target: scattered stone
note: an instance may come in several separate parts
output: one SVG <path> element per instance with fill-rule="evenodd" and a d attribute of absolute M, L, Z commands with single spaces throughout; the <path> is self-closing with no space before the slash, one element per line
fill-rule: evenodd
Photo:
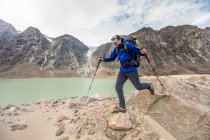
<path fill-rule="evenodd" d="M 27 125 L 16 124 L 11 126 L 11 131 L 22 130 L 28 127 L 27 126 Z"/>
<path fill-rule="evenodd" d="M 68 136 L 64 136 L 64 137 L 59 140 L 68 140 L 70 138 Z"/>
<path fill-rule="evenodd" d="M 0 125 L 5 124 L 5 122 L 6 124 L 5 119 L 1 120 L 0 121 Z"/>
<path fill-rule="evenodd" d="M 77 133 L 78 134 L 82 131 L 82 127 L 79 127 Z"/>
<path fill-rule="evenodd" d="M 59 136 L 65 132 L 65 125 L 63 125 L 65 124 L 61 125 L 58 129 L 56 133 L 56 136 Z"/>
<path fill-rule="evenodd" d="M 147 131 L 151 130 L 151 126 L 147 123 L 145 125 L 145 130 Z"/>
<path fill-rule="evenodd" d="M 60 127 L 65 124 L 63 123 L 59 123 L 57 126 L 58 129 Z"/>
<path fill-rule="evenodd" d="M 18 106 L 9 104 L 10 105 L 8 105 L 4 108 L 9 109 L 12 107 L 14 107 L 18 109 L 20 108 Z"/>
<path fill-rule="evenodd" d="M 159 140 L 160 138 L 160 137 L 156 132 L 150 131 L 149 132 L 142 135 L 142 139 L 147 140 Z"/>
<path fill-rule="evenodd" d="M 22 104 L 22 106 L 31 106 L 33 104 L 28 104 L 30 103 L 26 104 Z"/>
<path fill-rule="evenodd" d="M 12 115 L 17 116 L 21 115 L 20 114 L 16 112 Z"/>
<path fill-rule="evenodd" d="M 52 107 L 53 107 L 57 106 L 58 100 L 53 100 L 52 103 Z"/>
<path fill-rule="evenodd" d="M 95 130 L 93 129 L 91 129 L 88 134 L 90 135 L 94 135 L 95 134 Z"/>
<path fill-rule="evenodd" d="M 26 112 L 33 112 L 37 109 L 36 108 L 34 105 L 31 105 L 27 106 L 21 106 L 20 110 Z"/>
<path fill-rule="evenodd" d="M 135 108 L 133 107 L 128 108 L 131 110 L 135 110 Z"/>
<path fill-rule="evenodd" d="M 75 123 L 80 119 L 80 117 L 76 117 L 75 120 L 74 118 L 72 122 Z"/>
<path fill-rule="evenodd" d="M 10 108 L 5 110 L 4 113 L 6 115 L 12 116 L 10 115 L 14 114 L 17 109 L 16 107 L 10 107 Z"/>
<path fill-rule="evenodd" d="M 47 104 L 49 102 L 45 99 L 41 99 L 35 102 L 37 105 L 43 104 Z"/>
<path fill-rule="evenodd" d="M 80 135 L 76 135 L 76 139 L 80 139 Z"/>
<path fill-rule="evenodd" d="M 0 113 L 3 113 L 4 111 L 4 109 L 0 107 Z"/>
<path fill-rule="evenodd" d="M 5 123 L 8 124 L 12 124 L 14 122 L 11 120 L 5 120 Z"/>
<path fill-rule="evenodd" d="M 108 139 L 115 140 L 122 140 L 126 135 L 126 133 L 122 133 L 115 131 L 110 131 L 110 130 L 106 132 L 105 135 Z"/>
<path fill-rule="evenodd" d="M 74 108 L 76 105 L 75 103 L 70 103 L 69 106 L 70 109 Z"/>
<path fill-rule="evenodd" d="M 56 100 L 51 103 L 53 104 L 57 104 L 58 102 L 58 100 Z"/>
<path fill-rule="evenodd" d="M 75 110 L 74 113 L 78 113 L 78 110 Z"/>
<path fill-rule="evenodd" d="M 90 97 L 88 100 L 88 104 L 89 103 L 97 101 L 97 98 Z"/>
<path fill-rule="evenodd" d="M 109 121 L 109 127 L 115 130 L 128 130 L 132 128 L 132 124 L 130 120 L 129 114 L 125 113 L 121 113 L 121 112 L 119 113 L 114 115 Z"/>
<path fill-rule="evenodd" d="M 138 131 L 140 130 L 134 129 L 133 134 L 132 132 L 131 137 L 135 138 L 136 137 L 138 136 L 140 132 Z"/>
<path fill-rule="evenodd" d="M 64 115 L 59 115 L 57 118 L 57 122 L 62 122 L 64 120 L 70 119 Z"/>

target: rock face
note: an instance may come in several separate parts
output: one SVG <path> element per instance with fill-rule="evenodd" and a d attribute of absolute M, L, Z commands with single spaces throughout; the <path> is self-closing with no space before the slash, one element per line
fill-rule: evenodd
<path fill-rule="evenodd" d="M 209 124 L 210 124 L 209 101 L 208 103 L 209 98 L 208 93 L 204 91 L 209 90 L 209 86 L 208 89 L 202 89 L 208 85 L 209 85 L 209 80 L 208 82 L 209 76 L 204 76 L 205 78 L 194 76 L 183 76 L 177 77 L 179 76 L 164 77 L 160 79 L 164 82 L 165 89 L 162 90 L 157 87 L 159 83 L 156 81 L 155 87 L 157 95 L 151 96 L 148 90 L 144 90 L 139 92 L 134 98 L 130 98 L 127 104 L 129 106 L 134 107 L 142 113 L 149 115 L 168 131 L 177 139 L 187 140 L 194 139 L 204 140 L 208 140 L 210 136 L 210 129 Z M 197 89 L 195 91 L 193 84 Z M 207 100 L 202 97 L 206 96 Z M 173 77 L 173 81 L 169 82 Z M 191 80 L 193 79 L 197 79 L 197 81 Z M 194 91 L 197 95 L 193 95 Z M 200 83 L 202 83 L 202 85 L 197 84 Z M 187 82 L 189 84 L 184 84 Z M 172 85 L 174 90 L 172 90 Z"/>
<path fill-rule="evenodd" d="M 210 28 L 201 29 L 195 26 L 185 25 L 181 26 L 174 27 L 172 26 L 168 26 L 157 31 L 150 28 L 143 28 L 134 33 L 130 34 L 137 36 L 137 39 L 141 42 L 142 46 L 148 50 L 148 56 L 151 62 L 155 69 L 157 69 L 158 73 L 163 75 L 174 74 L 179 74 L 202 73 L 210 73 L 209 68 L 210 70 Z M 152 74 L 152 71 L 146 59 L 142 58 L 140 69 L 141 73 L 148 75 Z M 99 47 L 96 51 L 93 56 L 97 56 L 101 55 L 102 57 L 101 51 L 103 51 L 103 55 L 106 54 L 106 56 L 110 55 L 110 47 L 107 47 L 108 44 Z M 109 65 L 106 64 L 105 68 L 106 67 L 113 68 Z"/>
<path fill-rule="evenodd" d="M 18 64 L 30 64 L 35 65 L 39 67 L 47 67 L 57 69 L 65 68 L 72 69 L 76 69 L 82 67 L 86 62 L 86 55 L 88 51 L 88 47 L 80 41 L 74 37 L 69 35 L 65 35 L 55 38 L 51 38 L 44 35 L 37 29 L 33 27 L 28 27 L 25 31 L 18 33 L 15 28 L 11 25 L 1 20 L 0 21 L 0 64 L 1 66 L 0 71 L 3 72 Z"/>
<path fill-rule="evenodd" d="M 132 124 L 130 120 L 129 114 L 125 113 L 119 113 L 115 115 L 109 120 L 109 127 L 116 130 L 128 130 L 132 128 Z"/>

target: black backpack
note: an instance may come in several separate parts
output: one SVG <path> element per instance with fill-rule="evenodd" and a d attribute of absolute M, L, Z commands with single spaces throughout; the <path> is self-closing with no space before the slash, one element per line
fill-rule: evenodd
<path fill-rule="evenodd" d="M 140 55 L 129 51 L 127 47 L 126 43 L 125 43 L 122 49 L 123 50 L 125 51 L 133 57 L 134 61 L 128 62 L 126 62 L 125 67 L 132 66 L 130 65 L 135 66 L 139 67 L 140 63 L 140 57 L 141 57 Z M 137 38 L 130 35 L 123 35 L 120 37 L 126 40 L 126 42 L 132 43 L 134 46 L 138 47 L 140 45 L 137 39 L 135 39 Z M 118 47 L 116 47 L 116 53 L 118 53 Z"/>
<path fill-rule="evenodd" d="M 131 43 L 136 46 L 139 46 L 139 43 L 136 37 L 129 35 L 122 35 L 121 38 L 125 39 L 127 43 L 128 42 Z"/>

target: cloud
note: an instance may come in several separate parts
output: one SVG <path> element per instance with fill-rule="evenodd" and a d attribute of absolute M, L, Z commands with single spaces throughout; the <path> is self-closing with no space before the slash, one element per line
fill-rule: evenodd
<path fill-rule="evenodd" d="M 157 29 L 170 25 L 176 26 L 185 24 L 196 25 L 201 28 L 204 28 L 210 25 L 210 2 L 207 0 L 188 0 L 184 1 L 180 0 L 134 0 L 74 0 L 22 0 L 0 0 L 0 18 L 14 25 L 18 30 L 23 31 L 29 26 L 33 26 L 39 29 L 42 33 L 52 37 L 59 36 L 63 34 L 69 34 L 75 36 L 87 45 L 98 46 L 109 41 L 114 34 L 128 34 L 136 31 L 143 27 L 150 27 Z"/>

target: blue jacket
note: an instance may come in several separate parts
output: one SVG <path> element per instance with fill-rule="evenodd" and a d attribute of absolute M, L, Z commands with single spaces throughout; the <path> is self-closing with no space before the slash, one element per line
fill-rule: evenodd
<path fill-rule="evenodd" d="M 124 43 L 126 43 L 128 52 L 130 52 L 138 54 L 142 56 L 144 56 L 141 52 L 139 48 L 130 43 L 126 42 L 124 39 L 122 39 L 122 43 L 117 46 L 118 48 L 118 54 L 116 51 L 116 46 L 113 50 L 110 57 L 103 58 L 105 62 L 109 62 L 115 60 L 117 56 L 121 64 L 120 71 L 120 72 L 125 73 L 135 71 L 137 70 L 137 67 L 135 66 L 130 66 L 126 68 L 122 66 L 123 64 L 123 63 L 131 61 L 135 58 L 132 57 L 132 54 L 128 54 L 125 50 L 121 49 L 124 47 Z"/>

